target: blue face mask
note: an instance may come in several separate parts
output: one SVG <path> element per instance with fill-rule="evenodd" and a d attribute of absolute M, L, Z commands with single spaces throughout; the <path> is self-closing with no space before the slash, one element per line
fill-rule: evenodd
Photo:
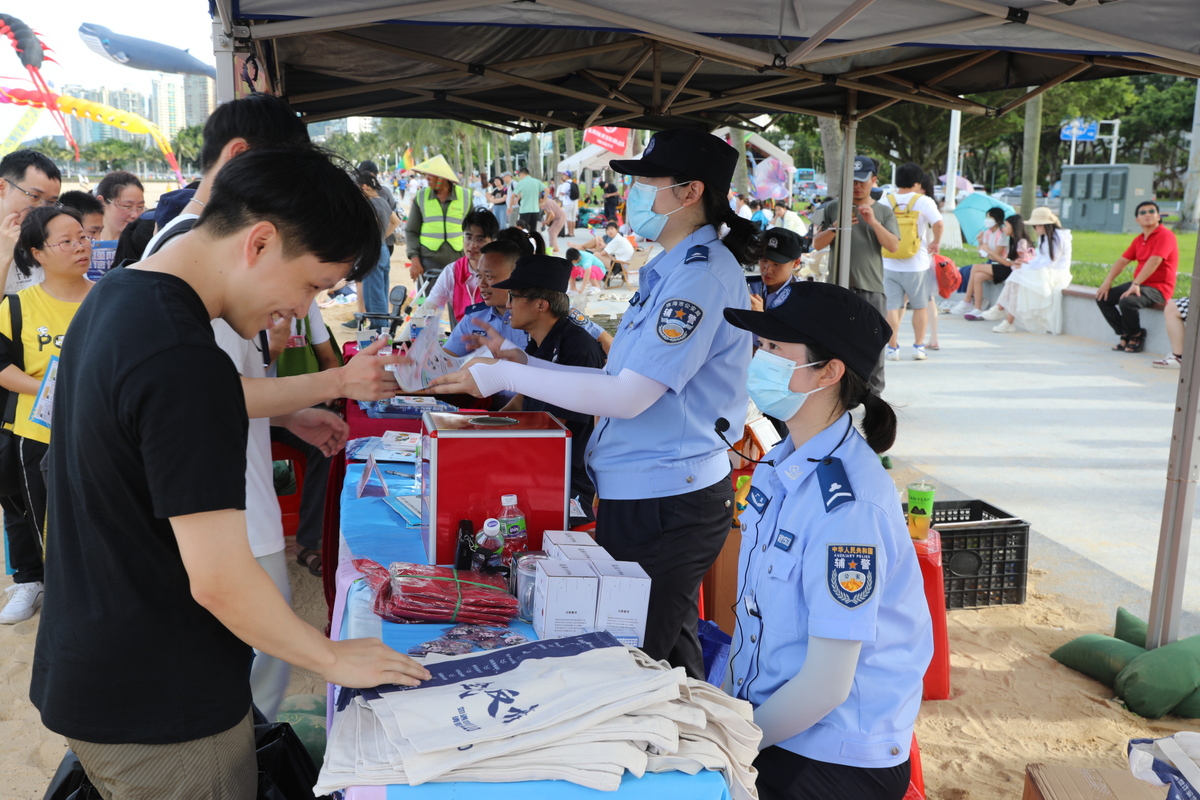
<path fill-rule="evenodd" d="M 666 214 L 660 214 L 653 211 L 657 191 L 687 184 L 681 183 L 659 188 L 646 184 L 635 182 L 630 188 L 626 201 L 626 216 L 632 230 L 638 235 L 648 240 L 656 241 L 663 231 L 669 215 L 681 210 L 683 206 Z"/>
<path fill-rule="evenodd" d="M 747 388 L 750 398 L 763 413 L 785 422 L 797 414 L 809 395 L 828 387 L 823 387 L 807 392 L 794 392 L 788 389 L 794 370 L 823 363 L 819 361 L 806 364 L 797 364 L 789 359 L 758 349 L 749 365 Z"/>

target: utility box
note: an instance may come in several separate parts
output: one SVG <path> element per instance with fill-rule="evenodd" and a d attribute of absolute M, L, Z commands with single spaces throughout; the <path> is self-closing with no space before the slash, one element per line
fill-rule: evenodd
<path fill-rule="evenodd" d="M 1154 166 L 1133 164 L 1091 164 L 1063 166 L 1061 188 L 1061 210 L 1059 216 L 1065 228 L 1115 233 L 1133 233 L 1140 230 L 1134 215 L 1137 203 L 1153 199 Z"/>

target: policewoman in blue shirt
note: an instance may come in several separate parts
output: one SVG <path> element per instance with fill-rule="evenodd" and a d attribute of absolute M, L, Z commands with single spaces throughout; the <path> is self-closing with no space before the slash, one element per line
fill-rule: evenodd
<path fill-rule="evenodd" d="M 915 552 L 903 518 L 896 488 L 876 456 L 893 445 L 897 420 L 891 406 L 869 390 L 869 377 L 891 332 L 885 320 L 868 302 L 849 290 L 828 283 L 798 282 L 782 290 L 786 295 L 764 311 L 724 310 L 725 319 L 762 340 L 749 369 L 748 392 L 762 412 L 784 421 L 789 433 L 755 470 L 742 521 L 736 629 L 726 691 L 755 705 L 754 720 L 765 732 L 756 764 L 761 800 L 826 800 L 834 796 L 868 800 L 902 800 L 909 782 L 909 753 L 926 669 L 933 651 L 931 624 Z M 849 411 L 864 406 L 861 434 Z"/>
<path fill-rule="evenodd" d="M 701 580 L 720 552 L 732 523 L 733 495 L 727 449 L 714 428 L 719 418 L 740 432 L 747 410 L 746 377 L 752 351 L 751 336 L 724 323 L 721 314 L 726 307 L 748 308 L 749 300 L 741 264 L 751 260 L 756 233 L 751 223 L 736 216 L 725 199 L 738 157 L 735 149 L 719 138 L 696 130 L 671 130 L 655 133 L 640 159 L 611 161 L 616 172 L 635 176 L 626 203 L 628 221 L 636 234 L 659 243 L 664 251 L 640 269 L 640 286 L 620 324 L 604 370 L 560 366 L 506 351 L 502 361 L 484 360 L 436 381 L 439 391 L 490 395 L 507 389 L 556 406 L 601 417 L 587 446 L 587 466 L 600 498 L 595 539 L 617 559 L 637 561 L 652 578 L 644 651 L 686 669 L 689 675 L 703 678 L 703 658 L 697 635 L 697 598 Z M 722 222 L 730 227 L 723 240 L 717 236 Z"/>

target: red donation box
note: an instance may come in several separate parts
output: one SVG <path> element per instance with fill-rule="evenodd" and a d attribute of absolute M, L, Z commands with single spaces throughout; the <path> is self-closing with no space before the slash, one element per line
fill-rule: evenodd
<path fill-rule="evenodd" d="M 540 550 L 543 531 L 567 529 L 571 458 L 571 433 L 553 416 L 544 412 L 516 412 L 501 414 L 426 412 L 422 418 L 422 514 L 421 533 L 429 565 L 454 565 L 459 521 L 469 519 L 476 530 L 482 528 L 485 519 L 500 515 L 502 494 L 517 494 L 519 508 L 525 513 L 529 550 Z"/>

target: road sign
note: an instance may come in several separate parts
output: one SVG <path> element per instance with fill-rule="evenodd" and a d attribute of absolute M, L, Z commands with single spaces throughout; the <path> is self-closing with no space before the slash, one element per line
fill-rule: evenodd
<path fill-rule="evenodd" d="M 1099 123 L 1085 120 L 1081 118 L 1076 118 L 1064 124 L 1060 131 L 1060 140 L 1067 141 L 1091 142 L 1096 140 L 1099 132 Z"/>

